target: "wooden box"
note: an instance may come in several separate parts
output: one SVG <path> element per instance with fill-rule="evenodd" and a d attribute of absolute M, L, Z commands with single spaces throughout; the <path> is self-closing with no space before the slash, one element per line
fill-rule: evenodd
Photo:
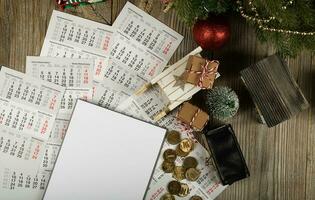
<path fill-rule="evenodd" d="M 277 55 L 272 55 L 241 71 L 241 77 L 248 90 L 251 95 L 253 100 L 262 119 L 270 128 L 290 118 L 296 114 L 307 108 L 309 104 L 290 72 L 285 62 Z"/>

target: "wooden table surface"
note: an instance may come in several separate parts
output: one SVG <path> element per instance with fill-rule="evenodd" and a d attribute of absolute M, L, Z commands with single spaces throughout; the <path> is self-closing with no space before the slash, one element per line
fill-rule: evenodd
<path fill-rule="evenodd" d="M 236 117 L 227 122 L 233 125 L 250 171 L 251 177 L 236 183 L 226 189 L 217 199 L 224 200 L 237 200 L 246 199 L 251 200 L 262 199 L 267 200 L 271 199 L 296 200 L 315 200 L 315 86 L 315 55 L 306 51 L 302 52 L 294 59 L 287 59 L 291 71 L 301 89 L 310 103 L 312 107 L 293 118 L 273 128 L 268 128 L 258 122 L 254 107 L 249 95 L 239 77 L 239 71 L 262 58 L 274 53 L 275 51 L 271 44 L 261 44 L 257 39 L 253 28 L 238 16 L 230 16 L 232 32 L 231 40 L 223 49 L 215 53 L 215 58 L 221 61 L 219 72 L 223 75 L 215 85 L 226 85 L 232 87 L 240 97 L 240 109 Z M 27 55 L 39 55 L 51 14 L 53 9 L 58 9 L 53 0 L 0 0 L 0 31 L 2 36 L 0 40 L 0 64 L 22 71 L 25 71 L 25 60 Z M 159 0 L 156 0 L 151 14 L 180 33 L 185 37 L 172 59 L 171 62 L 178 60 L 197 46 L 192 37 L 191 28 L 184 25 L 177 17 L 175 12 L 162 13 Z M 68 10 L 67 12 L 103 23 L 112 23 L 124 5 L 127 0 L 109 0 L 106 2 Z M 140 0 L 131 2 L 138 4 Z"/>

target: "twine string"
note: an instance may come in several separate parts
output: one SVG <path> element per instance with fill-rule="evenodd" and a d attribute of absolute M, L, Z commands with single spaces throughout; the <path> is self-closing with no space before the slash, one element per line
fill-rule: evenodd
<path fill-rule="evenodd" d="M 186 72 L 192 74 L 196 74 L 200 75 L 197 85 L 199 87 L 202 89 L 207 89 L 207 88 L 203 86 L 203 82 L 206 77 L 210 75 L 216 74 L 217 68 L 217 64 L 215 67 L 211 68 L 209 68 L 209 64 L 213 63 L 214 62 L 216 61 L 212 61 L 206 60 L 206 64 L 201 66 L 201 71 L 198 71 L 190 69 L 186 69 Z"/>
<path fill-rule="evenodd" d="M 196 118 L 201 111 L 201 110 L 199 107 L 197 111 L 192 118 L 191 123 L 190 121 L 189 125 L 192 126 Z"/>

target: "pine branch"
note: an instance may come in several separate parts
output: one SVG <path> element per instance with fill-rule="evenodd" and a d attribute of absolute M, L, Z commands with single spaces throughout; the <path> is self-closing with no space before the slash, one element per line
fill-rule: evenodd
<path fill-rule="evenodd" d="M 174 0 L 174 7 L 177 12 L 179 16 L 186 24 L 191 25 L 198 19 L 203 19 L 208 17 L 209 13 L 216 14 L 226 13 L 227 11 L 232 10 L 235 6 L 233 2 L 234 1 L 228 0 Z"/>

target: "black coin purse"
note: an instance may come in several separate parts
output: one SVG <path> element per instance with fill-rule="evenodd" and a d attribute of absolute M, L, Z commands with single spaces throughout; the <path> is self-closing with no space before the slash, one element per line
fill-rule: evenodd
<path fill-rule="evenodd" d="M 218 173 L 223 185 L 230 185 L 235 182 L 250 176 L 250 174 L 238 142 L 231 125 L 225 125 L 215 129 L 211 130 L 204 134 L 204 139 L 208 148 L 212 155 L 214 163 L 218 171 Z"/>

